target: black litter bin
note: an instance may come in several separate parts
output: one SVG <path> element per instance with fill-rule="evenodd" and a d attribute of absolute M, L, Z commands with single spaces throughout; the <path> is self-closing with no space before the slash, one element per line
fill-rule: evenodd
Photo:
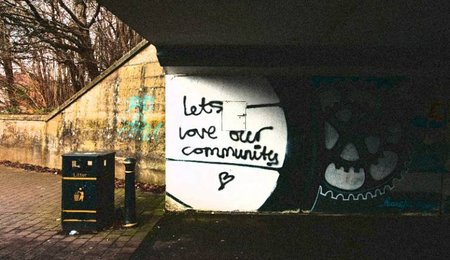
<path fill-rule="evenodd" d="M 101 230 L 101 229 L 112 226 L 114 219 L 114 187 L 115 165 L 115 152 L 76 152 L 62 155 L 62 208 L 61 217 L 62 229 L 66 231 L 72 230 L 87 231 Z"/>

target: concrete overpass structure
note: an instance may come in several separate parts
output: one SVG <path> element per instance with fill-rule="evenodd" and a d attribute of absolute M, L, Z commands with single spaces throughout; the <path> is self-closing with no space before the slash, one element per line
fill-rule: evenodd
<path fill-rule="evenodd" d="M 450 194 L 449 181 L 445 174 L 450 166 L 448 121 L 449 105 L 449 68 L 450 4 L 446 1 L 294 1 L 185 1 L 177 0 L 155 1 L 128 1 L 98 0 L 105 6 L 156 46 L 158 58 L 166 73 L 166 175 L 168 208 L 228 211 L 271 211 L 290 210 L 306 212 L 420 212 L 435 213 L 448 211 L 447 199 Z"/>

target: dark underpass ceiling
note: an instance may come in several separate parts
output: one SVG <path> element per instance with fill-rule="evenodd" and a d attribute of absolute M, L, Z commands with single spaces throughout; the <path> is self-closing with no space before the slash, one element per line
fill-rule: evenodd
<path fill-rule="evenodd" d="M 159 48 L 158 56 L 162 64 L 168 66 L 250 66 L 279 67 L 281 63 L 285 66 L 362 66 L 404 68 L 412 70 L 422 67 L 432 72 L 440 71 L 446 73 L 450 59 L 448 43 L 450 38 L 450 4 L 447 0 L 429 1 L 302 1 L 295 0 L 275 1 L 232 1 L 204 0 L 188 1 L 178 0 L 150 1 L 130 0 L 126 1 L 108 0 L 97 0 Z M 265 58 L 258 57 L 262 53 Z"/>

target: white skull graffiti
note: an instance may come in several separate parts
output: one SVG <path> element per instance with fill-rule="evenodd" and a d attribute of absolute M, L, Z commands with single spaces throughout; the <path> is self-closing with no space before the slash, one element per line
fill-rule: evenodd
<path fill-rule="evenodd" d="M 320 108 L 324 116 L 323 127 L 325 154 L 321 161 L 327 165 L 324 171 L 324 187 L 320 189 L 323 195 L 331 194 L 332 199 L 340 197 L 345 200 L 357 200 L 384 194 L 387 188 L 392 188 L 391 180 L 395 177 L 401 163 L 400 155 L 401 149 L 399 144 L 402 137 L 402 129 L 399 123 L 389 115 L 389 111 L 384 111 L 384 105 L 376 96 L 365 90 L 352 87 L 338 88 L 330 87 L 319 94 Z"/>

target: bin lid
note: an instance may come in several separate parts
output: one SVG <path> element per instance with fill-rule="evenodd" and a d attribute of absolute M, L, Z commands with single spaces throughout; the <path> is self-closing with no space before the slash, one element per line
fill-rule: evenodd
<path fill-rule="evenodd" d="M 66 153 L 61 156 L 66 157 L 71 157 L 75 156 L 80 157 L 96 157 L 110 155 L 116 153 L 113 151 L 88 151 L 84 152 L 74 152 Z"/>

